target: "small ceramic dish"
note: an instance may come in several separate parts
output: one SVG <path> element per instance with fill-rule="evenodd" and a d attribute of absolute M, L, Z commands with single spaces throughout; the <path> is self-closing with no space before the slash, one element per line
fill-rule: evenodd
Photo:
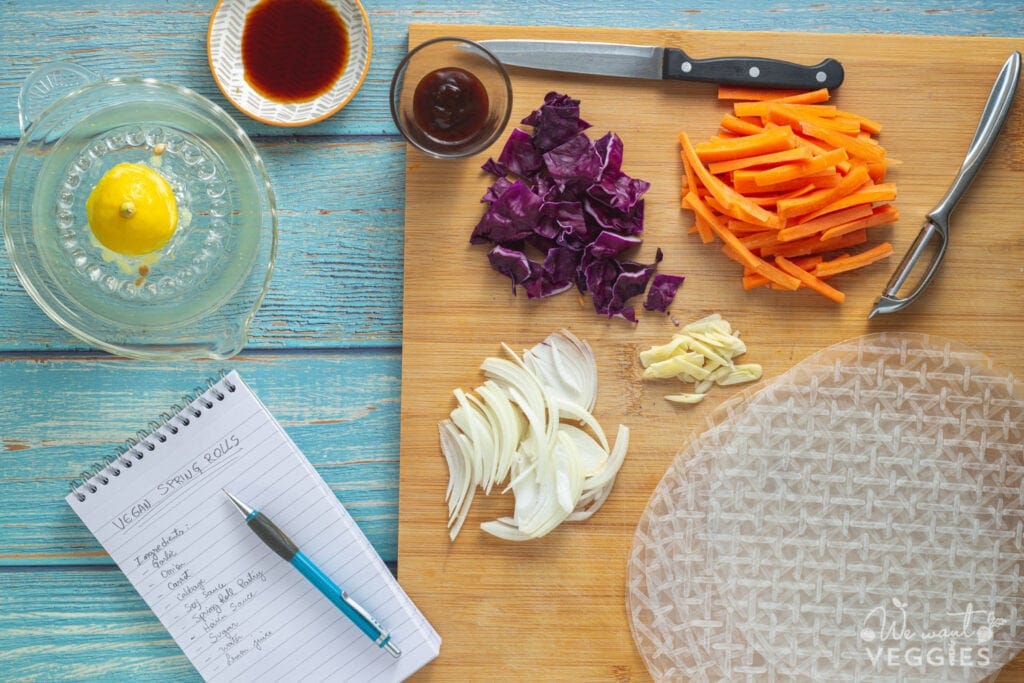
<path fill-rule="evenodd" d="M 361 87 L 369 68 L 372 44 L 371 29 L 365 10 L 358 0 L 219 0 L 211 16 L 207 39 L 207 53 L 212 75 L 222 93 L 235 107 L 253 119 L 275 126 L 303 126 L 328 118 L 347 104 Z M 297 45 L 302 49 L 290 53 L 294 65 L 309 65 L 301 71 L 304 78 L 313 69 L 320 69 L 324 60 L 316 52 L 315 36 L 311 37 L 311 32 L 324 24 L 316 17 L 326 9 L 335 11 L 343 26 L 343 54 L 327 56 L 339 62 L 340 72 L 319 91 L 280 94 L 270 92 L 247 69 L 244 39 L 250 29 L 249 39 L 253 41 L 257 26 L 248 24 L 262 11 L 269 31 L 260 39 L 266 42 L 250 54 L 267 56 L 271 51 L 287 51 L 288 45 Z M 295 73 L 279 62 L 275 67 L 285 72 L 280 75 L 289 85 L 295 82 Z M 300 25 L 303 18 L 313 21 L 312 27 Z"/>
<path fill-rule="evenodd" d="M 459 37 L 447 36 L 429 40 L 414 48 L 406 55 L 394 72 L 390 89 L 390 104 L 393 120 L 402 136 L 417 149 L 435 158 L 454 159 L 475 155 L 490 147 L 502 134 L 509 120 L 512 107 L 512 87 L 509 77 L 501 63 L 490 51 L 474 41 Z"/>

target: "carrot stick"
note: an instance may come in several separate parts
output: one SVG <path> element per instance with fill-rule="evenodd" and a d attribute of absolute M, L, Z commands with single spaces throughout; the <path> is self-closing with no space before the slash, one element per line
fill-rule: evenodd
<path fill-rule="evenodd" d="M 804 219 L 812 219 L 824 214 L 860 204 L 870 204 L 876 202 L 889 201 L 895 199 L 897 193 L 895 184 L 890 183 L 865 186 L 853 193 L 839 198 L 818 210 L 806 215 Z"/>
<path fill-rule="evenodd" d="M 759 133 L 764 131 L 764 126 L 741 119 L 731 114 L 725 114 L 720 123 L 721 128 L 730 132 L 749 135 Z"/>
<path fill-rule="evenodd" d="M 784 222 L 775 214 L 748 200 L 709 172 L 700 160 L 687 135 L 683 133 L 679 135 L 683 152 L 697 177 L 718 201 L 727 208 L 738 206 L 756 222 L 763 223 L 767 226 L 781 228 Z M 736 216 L 742 219 L 744 216 Z"/>
<path fill-rule="evenodd" d="M 799 178 L 803 178 L 815 173 L 823 171 L 846 159 L 847 153 L 845 149 L 839 148 L 805 161 L 783 164 L 770 169 L 759 171 L 749 171 L 756 185 L 761 187 Z"/>
<path fill-rule="evenodd" d="M 696 146 L 697 155 L 701 162 L 720 161 L 779 151 L 792 148 L 795 144 L 793 140 L 793 134 L 790 129 L 781 127 L 754 134 L 737 138 L 712 141 Z"/>
<path fill-rule="evenodd" d="M 880 146 L 859 138 L 829 129 L 808 121 L 801 121 L 799 130 L 804 134 L 838 148 L 844 149 L 852 156 L 871 161 L 881 161 L 885 156 L 885 150 Z"/>
<path fill-rule="evenodd" d="M 794 98 L 807 99 L 812 99 L 816 101 L 827 101 L 829 96 L 828 90 L 824 88 L 815 91 L 787 90 L 723 85 L 718 86 L 717 100 L 765 100 L 790 101 Z"/>
<path fill-rule="evenodd" d="M 701 186 L 697 181 L 696 176 L 689 161 L 685 155 L 681 154 L 684 171 L 686 186 L 689 190 L 695 190 Z"/>
<path fill-rule="evenodd" d="M 825 187 L 834 187 L 841 181 L 841 177 L 832 168 L 800 178 L 762 186 L 757 185 L 750 170 L 740 170 L 733 173 L 733 188 L 746 196 L 756 193 L 780 193 L 793 191 L 804 188 L 808 185 L 814 186 L 810 189 Z"/>
<path fill-rule="evenodd" d="M 861 268 L 892 255 L 893 249 L 890 243 L 884 242 L 872 248 L 844 259 L 825 262 L 818 264 L 815 268 L 814 274 L 820 277 L 824 275 L 833 275 Z"/>
<path fill-rule="evenodd" d="M 799 104 L 815 104 L 829 101 L 830 94 L 827 88 L 822 88 L 798 94 L 784 96 L 780 97 L 768 98 L 775 102 L 781 102 Z"/>
<path fill-rule="evenodd" d="M 879 207 L 875 207 L 871 215 L 858 220 L 836 226 L 822 232 L 820 239 L 824 241 L 836 238 L 854 231 L 891 223 L 897 221 L 899 216 L 898 211 L 894 206 L 886 204 Z"/>
<path fill-rule="evenodd" d="M 769 280 L 758 273 L 752 271 L 743 273 L 743 286 L 745 291 L 758 287 L 769 285 L 771 284 Z M 824 259 L 819 255 L 815 255 L 792 260 L 797 266 L 806 271 L 811 271 L 819 263 Z"/>
<path fill-rule="evenodd" d="M 717 175 L 740 169 L 777 163 L 807 159 L 812 157 L 810 150 L 800 147 L 796 147 L 777 152 L 735 159 L 726 161 L 712 162 L 708 166 L 710 172 Z"/>
<path fill-rule="evenodd" d="M 838 108 L 833 105 L 784 103 L 773 100 L 756 102 L 736 102 L 733 106 L 734 114 L 739 117 L 768 117 L 773 110 L 783 112 L 791 119 L 785 123 L 797 122 L 803 117 L 812 117 L 816 118 L 837 116 Z"/>
<path fill-rule="evenodd" d="M 822 254 L 843 249 L 861 244 L 867 241 L 867 232 L 863 229 L 839 237 L 823 241 L 816 236 L 812 236 L 801 240 L 765 247 L 759 251 L 762 258 L 774 255 L 781 255 L 787 258 L 817 254 Z"/>
<path fill-rule="evenodd" d="M 799 197 L 818 189 L 813 182 L 807 182 L 806 184 L 791 191 L 756 195 L 744 194 L 749 200 L 761 206 L 773 206 L 777 203 L 779 199 Z"/>
<path fill-rule="evenodd" d="M 753 233 L 764 232 L 774 232 L 773 229 L 760 225 L 737 219 L 728 216 L 724 223 L 730 231 L 737 234 L 749 235 Z"/>
<path fill-rule="evenodd" d="M 866 167 L 858 164 L 835 187 L 822 190 L 818 193 L 790 199 L 780 200 L 777 204 L 777 212 L 779 216 L 786 218 L 805 215 L 818 210 L 839 198 L 855 191 L 870 180 Z"/>
<path fill-rule="evenodd" d="M 877 135 L 881 132 L 882 128 L 881 124 L 868 118 L 847 112 L 842 112 L 843 116 L 855 119 L 860 123 L 861 130 L 869 134 Z"/>
<path fill-rule="evenodd" d="M 744 198 L 748 202 L 765 212 L 771 217 L 767 222 L 760 216 L 754 216 L 741 205 L 737 204 L 730 207 L 722 204 L 713 196 L 701 197 L 709 207 L 724 217 L 759 226 L 759 230 L 771 229 L 776 230 L 780 229 L 785 224 L 775 214 Z"/>
<path fill-rule="evenodd" d="M 810 289 L 837 303 L 843 303 L 845 299 L 845 294 L 824 282 L 813 274 L 809 273 L 782 256 L 778 256 L 775 260 L 775 264 L 783 271 L 797 278 Z"/>
<path fill-rule="evenodd" d="M 757 250 L 770 245 L 777 244 L 780 240 L 778 231 L 770 230 L 749 234 L 739 239 L 746 247 L 752 250 Z"/>
<path fill-rule="evenodd" d="M 713 230 L 738 256 L 743 264 L 750 267 L 770 280 L 790 289 L 794 289 L 799 286 L 799 282 L 796 278 L 781 271 L 754 254 L 741 243 L 739 239 L 722 224 L 708 207 L 693 193 L 689 193 L 684 200 L 695 213 L 702 216 L 706 220 Z"/>
<path fill-rule="evenodd" d="M 695 227 L 701 239 L 702 243 L 706 244 L 714 241 L 713 231 L 705 219 L 699 215 L 695 214 Z"/>
<path fill-rule="evenodd" d="M 853 221 L 866 218 L 872 215 L 872 206 L 863 204 L 850 207 L 784 228 L 776 233 L 779 242 L 788 242 L 816 235 L 834 227 L 843 225 Z"/>

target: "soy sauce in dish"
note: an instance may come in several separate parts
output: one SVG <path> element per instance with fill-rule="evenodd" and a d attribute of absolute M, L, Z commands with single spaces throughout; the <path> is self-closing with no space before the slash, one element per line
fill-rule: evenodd
<path fill-rule="evenodd" d="M 261 0 L 247 14 L 242 37 L 242 60 L 246 81 L 258 92 L 269 99 L 283 103 L 300 102 L 314 99 L 329 90 L 344 70 L 349 51 L 349 42 L 346 26 L 336 9 L 325 0 Z"/>
<path fill-rule="evenodd" d="M 488 114 L 489 103 L 486 88 L 478 78 L 467 70 L 457 67 L 445 67 L 430 72 L 419 81 L 413 95 L 413 114 L 418 127 L 433 138 L 445 143 L 454 144 L 470 140 L 484 128 Z"/>

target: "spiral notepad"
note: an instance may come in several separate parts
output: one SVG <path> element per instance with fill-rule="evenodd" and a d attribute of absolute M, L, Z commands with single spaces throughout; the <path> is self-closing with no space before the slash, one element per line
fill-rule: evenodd
<path fill-rule="evenodd" d="M 438 655 L 440 638 L 407 596 L 351 517 L 302 453 L 240 377 L 234 371 L 194 396 L 186 405 L 134 441 L 107 464 L 73 486 L 67 501 L 104 547 L 206 680 L 320 680 L 401 681 Z M 378 648 L 327 599 L 252 533 L 222 491 L 226 489 L 259 507 L 291 536 L 309 557 L 383 624 L 403 653 L 397 660 Z"/>

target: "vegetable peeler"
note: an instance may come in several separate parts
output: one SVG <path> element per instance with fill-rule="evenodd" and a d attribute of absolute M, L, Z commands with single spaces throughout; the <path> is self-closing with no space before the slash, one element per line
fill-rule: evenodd
<path fill-rule="evenodd" d="M 1021 53 L 1015 50 L 1003 65 L 985 104 L 978 126 L 959 171 L 945 195 L 931 212 L 927 214 L 925 223 L 911 246 L 896 269 L 868 317 L 902 310 L 916 299 L 932 280 L 942 262 L 948 244 L 949 222 L 950 215 L 978 172 L 999 134 L 1010 109 L 1017 89 L 1021 65 Z M 915 289 L 905 296 L 899 296 L 899 291 L 931 243 L 937 239 L 941 240 L 933 254 L 932 259 Z"/>

